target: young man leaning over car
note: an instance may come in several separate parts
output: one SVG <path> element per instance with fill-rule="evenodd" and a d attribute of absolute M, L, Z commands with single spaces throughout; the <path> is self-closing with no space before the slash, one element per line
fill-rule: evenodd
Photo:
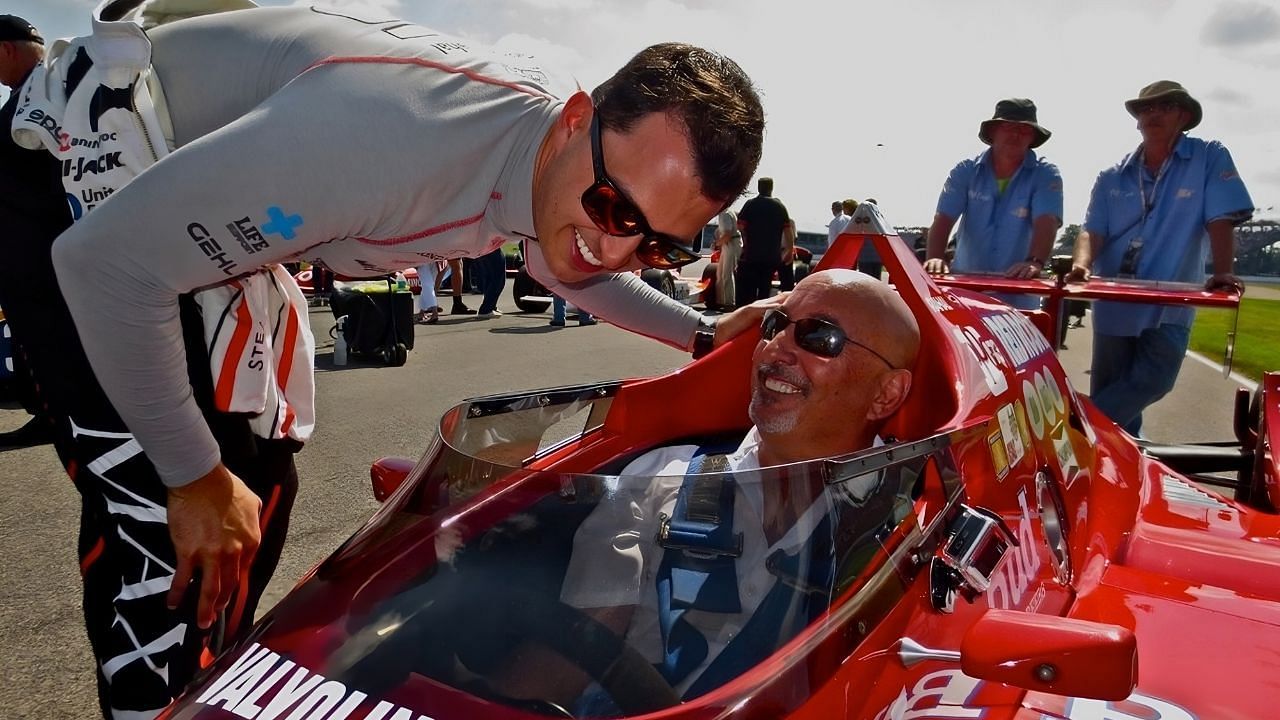
<path fill-rule="evenodd" d="M 335 10 L 303 7 L 261 7 L 177 20 L 143 32 L 132 20 L 117 17 L 138 2 L 103 3 L 94 19 L 97 35 L 76 41 L 91 63 L 70 62 L 72 45 L 60 45 L 66 61 L 45 64 L 46 82 L 29 82 L 22 97 L 49 122 L 22 122 L 29 141 L 67 162 L 101 163 L 140 171 L 53 243 L 52 262 L 94 376 L 156 473 L 143 490 L 158 537 L 145 552 L 167 575 L 148 576 L 148 617 L 172 622 L 173 635 L 137 636 L 137 623 L 112 622 L 128 643 L 122 652 L 97 653 L 98 664 L 118 678 L 140 675 L 157 690 L 113 690 L 106 709 L 154 717 L 192 677 L 174 657 L 200 658 L 199 638 L 234 598 L 262 540 L 261 522 L 282 507 L 253 492 L 225 455 L 195 399 L 178 308 L 180 295 L 198 289 L 243 297 L 243 278 L 278 263 L 305 259 L 347 276 L 382 274 L 432 261 L 482 256 L 509 241 L 525 241 L 528 270 L 545 288 L 626 329 L 701 353 L 758 321 L 758 310 L 743 309 L 712 320 L 652 289 L 629 270 L 679 267 L 699 259 L 689 240 L 741 194 L 759 163 L 764 129 L 763 108 L 748 75 L 729 58 L 688 44 L 664 43 L 643 49 L 592 93 L 529 57 L 516 59 L 398 21 L 357 19 Z M 125 59 L 151 58 L 146 73 L 164 87 L 165 118 L 108 108 L 82 119 L 93 143 L 63 143 L 51 113 L 82 106 L 60 96 L 74 70 L 89 66 L 101 83 L 144 76 Z M 244 353 L 281 349 L 280 373 L 241 363 L 296 390 L 309 384 L 306 311 L 245 329 Z M 121 604 L 86 602 L 86 615 L 115 618 Z M 148 83 L 130 82 L 110 90 L 134 98 Z M 295 430 L 304 424 L 288 414 L 269 431 Z M 94 54 L 120 41 L 131 51 Z M 130 131 L 130 145 L 107 150 Z M 106 166 L 89 175 L 98 189 Z M 98 85 L 75 85 L 83 96 Z M 161 154 L 143 173 L 138 165 Z"/>
<path fill-rule="evenodd" d="M 777 549 L 798 544 L 793 530 L 824 491 L 821 484 L 797 488 L 769 482 L 760 485 L 764 497 L 752 498 L 735 482 L 731 510 L 719 513 L 737 518 L 732 534 L 742 533 L 741 554 L 734 562 L 739 610 L 730 613 L 701 608 L 702 591 L 690 612 L 675 612 L 661 588 L 684 552 L 653 541 L 663 520 L 675 514 L 685 477 L 719 469 L 742 474 L 765 468 L 851 453 L 876 445 L 880 428 L 907 398 L 920 339 L 918 327 L 906 304 L 888 285 L 854 270 L 828 270 L 805 277 L 782 302 L 765 313 L 760 341 L 753 355 L 749 414 L 754 424 L 735 450 L 723 457 L 692 445 L 657 448 L 636 459 L 625 468 L 620 479 L 637 479 L 622 505 L 628 512 L 610 512 L 618 503 L 597 507 L 578 530 L 560 600 L 579 608 L 641 650 L 682 698 L 689 699 L 709 691 L 724 680 L 699 679 L 756 611 L 764 612 L 769 586 L 760 587 L 749 574 Z M 506 697 L 551 701 L 569 707 L 590 682 L 578 667 L 543 647 L 530 644 L 519 648 L 493 684 Z M 764 655 L 737 662 L 759 663 Z"/>

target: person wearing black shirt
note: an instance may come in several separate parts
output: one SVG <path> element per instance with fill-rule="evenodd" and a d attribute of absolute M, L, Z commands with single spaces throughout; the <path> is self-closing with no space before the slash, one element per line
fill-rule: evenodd
<path fill-rule="evenodd" d="M 740 307 L 770 296 L 772 276 L 782 261 L 790 262 L 790 257 L 784 257 L 784 233 L 795 233 L 785 205 L 773 196 L 773 178 L 761 177 L 758 181 L 758 195 L 744 204 L 738 216 L 738 224 L 743 236 L 743 249 L 735 276 L 737 289 L 736 304 Z"/>

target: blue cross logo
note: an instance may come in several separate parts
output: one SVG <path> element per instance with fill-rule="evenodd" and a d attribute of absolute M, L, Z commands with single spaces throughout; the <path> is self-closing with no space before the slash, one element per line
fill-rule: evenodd
<path fill-rule="evenodd" d="M 261 231 L 270 234 L 279 234 L 286 240 L 292 240 L 297 236 L 294 229 L 304 224 L 303 218 L 297 214 L 286 215 L 280 207 L 272 206 L 266 209 L 270 222 L 261 226 Z"/>

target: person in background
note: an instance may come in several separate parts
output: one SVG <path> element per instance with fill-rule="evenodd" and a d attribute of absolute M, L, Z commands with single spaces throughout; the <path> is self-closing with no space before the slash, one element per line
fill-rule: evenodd
<path fill-rule="evenodd" d="M 779 291 L 788 292 L 795 288 L 795 278 L 794 263 L 796 258 L 795 249 L 797 230 L 794 219 L 789 219 L 784 227 L 780 259 L 776 271 L 779 282 Z"/>
<path fill-rule="evenodd" d="M 737 216 L 732 210 L 725 210 L 718 215 L 714 243 L 714 248 L 720 251 L 716 272 L 716 296 L 715 301 L 716 309 L 729 312 L 736 307 L 736 271 L 742 251 L 742 235 L 737 225 Z"/>
<path fill-rule="evenodd" d="M 827 250 L 834 244 L 835 240 L 844 229 L 850 219 L 850 215 L 844 212 L 842 201 L 836 200 L 831 203 L 832 220 L 828 222 L 827 245 Z"/>
<path fill-rule="evenodd" d="M 1093 274 L 1109 277 L 1203 283 L 1207 289 L 1243 292 L 1243 283 L 1234 273 L 1234 226 L 1251 219 L 1254 204 L 1227 148 L 1219 142 L 1192 137 L 1186 133 L 1201 123 L 1203 106 L 1179 83 L 1163 79 L 1146 86 L 1123 106 L 1136 121 L 1142 142 L 1116 165 L 1101 172 L 1094 185 L 1082 230 L 1077 239 L 1071 279 L 1086 280 Z M 1131 435 L 1141 436 L 1143 411 L 1166 394 L 1175 383 L 1188 346 L 1194 308 L 1095 301 L 1093 308 L 1093 345 L 1089 395 L 1096 406 Z M 1206 258 L 1212 261 L 1212 275 L 1205 280 Z"/>
<path fill-rule="evenodd" d="M 768 177 L 760 177 L 757 182 L 758 194 L 743 205 L 738 215 L 738 227 L 743 237 L 743 248 L 736 272 L 736 304 L 740 308 L 770 296 L 772 279 L 784 257 L 784 236 L 791 227 L 791 219 L 784 204 L 773 196 L 774 180 Z"/>
<path fill-rule="evenodd" d="M 467 306 L 463 300 L 464 280 L 463 263 L 462 259 L 455 258 L 448 261 L 449 269 L 448 278 L 452 300 L 450 315 L 469 315 L 476 314 L 475 310 Z"/>
<path fill-rule="evenodd" d="M 477 272 L 479 285 L 483 297 L 477 317 L 481 319 L 487 319 L 503 315 L 497 307 L 497 302 L 506 284 L 506 266 L 505 257 L 500 247 L 473 261 L 473 268 Z"/>
<path fill-rule="evenodd" d="M 440 310 L 436 293 L 436 285 L 439 266 L 436 261 L 430 261 L 417 267 L 420 288 L 419 303 L 419 312 L 415 322 L 426 324 L 437 324 Z"/>
<path fill-rule="evenodd" d="M 943 187 L 929 234 L 925 270 L 931 273 L 997 272 L 1011 278 L 1026 279 L 1039 277 L 1047 261 L 1063 212 L 1062 180 L 1058 168 L 1032 151 L 1048 141 L 1052 133 L 1038 123 L 1035 103 L 1026 98 L 1011 98 L 998 101 L 992 118 L 981 123 L 977 137 L 991 148 L 973 158 L 963 160 L 953 168 Z M 1036 295 L 995 295 L 1002 300 L 1022 309 L 1038 309 L 1040 300 Z M 948 267 L 945 257 L 948 240 L 957 220 L 961 222 L 955 238 L 955 257 Z"/>
<path fill-rule="evenodd" d="M 558 295 L 553 296 L 553 317 L 549 324 L 555 327 L 564 327 L 566 324 L 566 301 Z M 588 326 L 597 324 L 597 320 L 588 312 L 578 309 L 578 324 L 581 326 Z"/>
<path fill-rule="evenodd" d="M 25 251 L 19 244 L 47 247 L 47 243 L 70 223 L 68 211 L 61 192 L 60 167 L 52 158 L 17 147 L 9 135 L 9 128 L 16 109 L 18 90 L 44 54 L 44 41 L 39 32 L 23 18 L 4 14 L 0 20 L 0 82 L 11 90 L 2 115 L 3 136 L 0 140 L 0 175 L 4 179 L 0 191 L 0 234 L 15 247 L 5 257 L 8 267 L 0 271 L 0 313 L 23 315 L 22 309 L 40 289 L 30 287 L 32 275 L 24 262 L 15 262 Z M 12 372 L 7 385 L 31 417 L 22 427 L 0 434 L 0 449 L 25 448 L 54 442 L 54 420 L 47 411 L 23 344 L 23 334 L 44 332 L 41 327 L 28 318 L 24 328 L 15 328 L 12 319 L 6 319 L 8 353 L 12 361 Z"/>

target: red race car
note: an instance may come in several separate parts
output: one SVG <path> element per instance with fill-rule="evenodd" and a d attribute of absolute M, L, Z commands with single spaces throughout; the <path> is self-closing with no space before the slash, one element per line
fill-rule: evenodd
<path fill-rule="evenodd" d="M 621 636 L 561 598 L 573 581 L 605 595 L 616 590 L 607 574 L 566 578 L 582 524 L 628 516 L 636 489 L 688 479 L 620 476 L 625 463 L 655 446 L 736 440 L 748 427 L 749 384 L 723 381 L 747 376 L 755 337 L 749 334 L 664 377 L 476 398 L 452 408 L 440 421 L 438 437 L 420 460 L 376 462 L 372 481 L 383 508 L 260 621 L 248 641 L 218 659 L 168 714 L 168 718 L 315 718 L 385 720 L 564 717 L 759 718 L 1175 720 L 1275 717 L 1280 654 L 1280 501 L 1280 374 L 1267 374 L 1257 426 L 1241 421 L 1242 447 L 1190 461 L 1175 448 L 1140 447 L 1072 389 L 1047 337 L 1054 326 L 1044 313 L 1024 314 L 964 288 L 944 288 L 924 273 L 908 246 L 876 227 L 843 235 L 823 259 L 822 267 L 852 267 L 862 242 L 874 242 L 892 282 L 918 319 L 924 340 L 910 397 L 885 430 L 889 444 L 852 455 L 734 475 L 737 484 L 818 483 L 825 498 L 818 522 L 831 522 L 835 546 L 825 559 L 774 556 L 735 571 L 753 573 L 781 600 L 723 639 L 729 661 L 694 691 L 656 671 L 654 648 L 631 631 Z M 1204 489 L 1187 475 L 1215 462 L 1240 473 L 1235 498 Z M 1232 297 L 1107 286 L 1117 294 L 1230 304 Z M 628 542 L 681 548 L 679 533 L 665 518 L 658 532 L 635 534 Z M 708 395 L 699 414 L 670 412 L 670 397 Z M 704 551 L 707 563 L 746 563 L 720 551 Z M 578 674 L 587 688 L 565 698 L 562 685 Z M 530 660 L 549 649 L 568 670 Z"/>

